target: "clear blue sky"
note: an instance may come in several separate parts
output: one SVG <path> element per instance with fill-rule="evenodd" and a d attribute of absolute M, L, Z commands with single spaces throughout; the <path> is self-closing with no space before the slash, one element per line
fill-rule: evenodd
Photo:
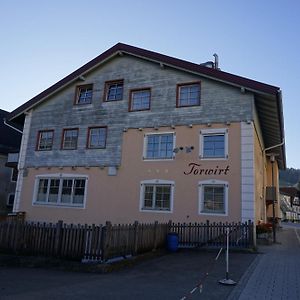
<path fill-rule="evenodd" d="M 283 94 L 287 158 L 288 167 L 300 168 L 300 146 L 299 123 L 300 101 L 297 89 L 299 83 L 300 61 L 300 1 L 263 1 L 259 0 L 243 1 L 159 0 L 143 1 L 117 0 L 103 1 L 53 0 L 49 1 L 33 0 L 20 1 L 12 0 L 6 1 L 0 0 L 0 35 L 1 39 L 0 56 L 1 109 L 11 111 L 118 42 L 126 43 L 197 63 L 213 59 L 212 54 L 218 52 L 221 70 L 281 87 Z"/>

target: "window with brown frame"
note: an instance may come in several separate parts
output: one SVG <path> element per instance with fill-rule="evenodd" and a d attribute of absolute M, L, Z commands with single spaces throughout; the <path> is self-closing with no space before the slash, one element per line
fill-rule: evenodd
<path fill-rule="evenodd" d="M 88 130 L 88 137 L 87 144 L 87 148 L 94 149 L 105 148 L 106 146 L 107 127 L 90 127 Z"/>
<path fill-rule="evenodd" d="M 129 111 L 136 111 L 149 110 L 150 108 L 151 95 L 151 91 L 150 88 L 147 88 L 143 89 L 131 90 L 130 92 Z"/>
<path fill-rule="evenodd" d="M 42 130 L 38 132 L 37 144 L 36 149 L 38 151 L 48 151 L 52 150 L 54 130 Z"/>
<path fill-rule="evenodd" d="M 91 84 L 87 84 L 89 85 L 85 85 L 77 86 L 76 90 L 75 103 L 75 104 L 80 105 L 88 104 L 92 103 L 93 89 L 93 85 Z"/>
<path fill-rule="evenodd" d="M 76 128 L 72 128 L 74 129 L 64 129 L 63 132 L 62 145 L 62 149 L 67 150 L 72 150 L 77 148 L 78 135 L 78 131 L 80 131 Z"/>
<path fill-rule="evenodd" d="M 113 101 L 118 101 L 123 99 L 123 89 L 124 81 L 122 80 L 115 80 L 113 81 L 109 81 L 105 82 L 105 92 L 104 101 L 108 101 L 106 102 Z"/>
<path fill-rule="evenodd" d="M 193 82 L 195 83 L 191 83 L 179 84 L 177 86 L 177 107 L 200 106 L 200 101 L 201 89 L 200 82 Z"/>

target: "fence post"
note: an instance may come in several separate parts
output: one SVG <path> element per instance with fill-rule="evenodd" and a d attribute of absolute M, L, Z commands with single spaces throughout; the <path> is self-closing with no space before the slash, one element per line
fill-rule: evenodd
<path fill-rule="evenodd" d="M 157 237 L 158 233 L 157 235 L 158 225 L 158 221 L 155 221 L 154 226 L 154 241 L 153 250 L 154 252 L 157 248 L 157 246 L 158 240 L 157 242 Z"/>
<path fill-rule="evenodd" d="M 61 220 L 60 219 L 56 225 L 55 239 L 54 252 L 56 256 L 59 256 L 61 251 L 61 245 L 62 233 L 63 221 Z"/>
<path fill-rule="evenodd" d="M 134 224 L 134 242 L 133 255 L 137 255 L 138 249 L 138 240 L 139 230 L 139 226 L 138 221 L 135 221 Z"/>
<path fill-rule="evenodd" d="M 110 241 L 111 229 L 112 225 L 111 222 L 107 221 L 104 227 L 102 227 L 102 246 L 101 244 L 102 252 L 102 259 L 103 261 L 107 260 L 108 255 L 109 253 Z"/>
<path fill-rule="evenodd" d="M 168 225 L 168 233 L 172 231 L 172 220 L 169 220 Z"/>
<path fill-rule="evenodd" d="M 17 220 L 15 220 L 15 222 L 13 224 L 15 228 L 14 227 L 15 231 L 14 238 L 13 250 L 16 255 L 19 249 L 20 239 L 20 231 L 21 221 Z"/>
<path fill-rule="evenodd" d="M 210 227 L 209 220 L 206 220 L 206 242 L 207 244 L 210 239 Z"/>

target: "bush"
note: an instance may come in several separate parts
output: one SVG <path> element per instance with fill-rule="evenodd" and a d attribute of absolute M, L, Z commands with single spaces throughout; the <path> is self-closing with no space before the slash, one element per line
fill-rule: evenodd
<path fill-rule="evenodd" d="M 272 224 L 268 223 L 261 223 L 257 225 L 256 228 L 256 232 L 257 234 L 266 233 L 271 233 L 272 231 Z"/>

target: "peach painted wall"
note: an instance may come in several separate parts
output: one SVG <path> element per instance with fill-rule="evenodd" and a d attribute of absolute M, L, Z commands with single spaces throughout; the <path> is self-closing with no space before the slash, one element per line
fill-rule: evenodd
<path fill-rule="evenodd" d="M 122 161 L 116 176 L 108 176 L 108 169 L 95 167 L 85 168 L 81 167 L 74 170 L 68 167 L 61 168 L 55 167 L 48 168 L 28 169 L 28 175 L 24 179 L 21 202 L 19 211 L 26 211 L 28 220 L 55 222 L 61 219 L 68 223 L 103 223 L 108 220 L 114 223 L 125 223 L 137 220 L 141 222 L 151 222 L 156 220 L 160 222 L 166 222 L 170 220 L 177 222 L 197 222 L 209 220 L 214 221 L 241 221 L 241 176 L 240 147 L 241 143 L 240 130 L 240 123 L 233 123 L 228 126 L 221 124 L 214 124 L 210 127 L 199 125 L 190 128 L 186 126 L 177 127 L 173 129 L 167 127 L 156 130 L 148 128 L 141 131 L 132 128 L 124 132 L 122 150 Z M 32 205 L 35 176 L 52 173 L 79 174 L 88 176 L 88 187 L 85 208 L 67 208 Z M 173 212 L 140 212 L 140 181 L 151 179 L 171 180 L 175 182 L 174 203 Z M 228 216 L 221 216 L 199 215 L 198 190 L 198 181 L 213 179 L 228 181 L 229 187 Z M 179 152 L 172 161 L 143 161 L 143 149 L 144 133 L 176 132 L 176 140 L 175 147 L 195 146 L 191 153 Z M 199 130 L 209 128 L 228 128 L 229 150 L 229 159 L 221 160 L 199 160 Z M 189 163 L 195 163 L 206 169 L 224 169 L 229 166 L 228 174 L 214 175 L 202 175 L 196 174 L 184 175 L 190 171 Z"/>

